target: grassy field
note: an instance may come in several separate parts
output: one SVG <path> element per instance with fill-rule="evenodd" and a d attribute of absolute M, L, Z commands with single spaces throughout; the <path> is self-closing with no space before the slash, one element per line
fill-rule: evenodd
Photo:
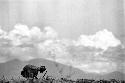
<path fill-rule="evenodd" d="M 0 83 L 125 83 L 125 80 L 118 80 L 114 79 L 106 80 L 102 79 L 98 80 L 90 79 L 79 79 L 75 80 L 66 78 L 60 78 L 58 79 L 51 76 L 46 76 L 45 78 L 33 79 L 17 78 L 19 79 L 11 78 L 13 79 L 8 79 L 3 76 L 2 78 L 1 76 Z"/>

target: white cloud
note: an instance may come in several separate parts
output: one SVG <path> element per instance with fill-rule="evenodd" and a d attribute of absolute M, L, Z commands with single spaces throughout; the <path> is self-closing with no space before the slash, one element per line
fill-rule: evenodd
<path fill-rule="evenodd" d="M 82 45 L 88 47 L 88 46 L 91 47 L 99 48 L 105 50 L 106 50 L 110 47 L 115 47 L 121 44 L 120 40 L 117 39 L 113 34 L 113 33 L 105 29 L 104 30 L 96 32 L 96 34 L 94 35 L 81 35 L 77 41 L 74 41 L 75 45 L 77 46 Z"/>
<path fill-rule="evenodd" d="M 56 31 L 55 31 L 50 27 L 45 27 L 43 31 L 40 30 L 40 28 L 36 27 L 29 28 L 28 26 L 20 24 L 16 24 L 13 30 L 11 30 L 8 34 L 8 39 L 11 40 L 12 45 L 16 46 L 21 45 L 26 43 L 26 44 L 30 43 L 34 44 L 34 43 L 43 41 L 47 39 L 52 39 L 57 37 L 57 35 Z"/>
<path fill-rule="evenodd" d="M 54 30 L 49 26 L 48 26 L 44 28 L 45 33 L 45 37 L 50 39 L 57 38 L 57 36 L 58 36 L 56 31 Z"/>
<path fill-rule="evenodd" d="M 28 41 L 30 36 L 29 30 L 28 26 L 19 24 L 17 24 L 13 27 L 15 28 L 9 32 L 8 33 L 8 38 L 10 41 L 12 45 L 17 46 L 23 44 L 23 43 Z"/>
<path fill-rule="evenodd" d="M 33 41 L 39 41 L 43 38 L 44 34 L 45 33 L 41 32 L 40 28 L 36 27 L 32 27 L 29 32 L 30 34 L 30 39 L 31 37 Z"/>

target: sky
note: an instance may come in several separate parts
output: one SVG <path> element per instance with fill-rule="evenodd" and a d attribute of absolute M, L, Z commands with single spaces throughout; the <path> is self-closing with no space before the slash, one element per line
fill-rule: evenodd
<path fill-rule="evenodd" d="M 17 23 L 23 23 L 29 26 L 35 25 L 38 26 L 42 27 L 47 26 L 51 26 L 59 32 L 61 37 L 76 38 L 81 34 L 91 34 L 103 29 L 103 28 L 107 28 L 107 29 L 112 31 L 116 36 L 120 37 L 124 31 L 123 24 L 124 26 L 123 17 L 124 9 L 123 4 L 123 0 L 99 0 L 89 0 L 91 1 L 85 0 L 76 0 L 78 1 L 72 0 L 30 0 L 24 1 L 26 0 L 0 0 L 0 12 L 1 10 L 0 17 L 0 25 L 4 27 L 5 29 L 9 30 Z M 76 29 L 77 27 L 77 31 Z"/>
<path fill-rule="evenodd" d="M 0 63 L 4 63 L 10 60 L 17 59 L 22 61 L 26 61 L 31 60 L 37 58 L 42 58 L 54 61 L 68 65 L 72 65 L 73 67 L 78 68 L 86 72 L 97 73 L 102 74 L 111 72 L 115 71 L 119 71 L 124 72 L 125 64 L 124 60 L 125 56 L 124 27 L 124 7 L 123 0 L 88 0 L 60 0 L 17 0 L 0 0 L 0 27 L 1 25 L 0 34 Z"/>

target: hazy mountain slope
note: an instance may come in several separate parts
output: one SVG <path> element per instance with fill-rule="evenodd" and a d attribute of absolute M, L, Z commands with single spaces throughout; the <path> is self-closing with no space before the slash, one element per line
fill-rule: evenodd
<path fill-rule="evenodd" d="M 62 72 L 63 76 L 69 75 L 71 72 L 75 74 L 72 75 L 72 79 L 81 78 L 87 78 L 102 79 L 114 79 L 112 78 L 119 79 L 125 79 L 125 74 L 124 74 L 120 72 L 113 72 L 108 74 L 102 75 L 96 74 L 86 73 L 78 69 L 69 67 L 69 66 L 64 65 L 59 63 L 55 63 L 55 62 L 43 59 L 36 59 L 26 62 L 22 62 L 18 60 L 8 61 L 10 62 L 2 63 L 0 65 L 0 78 L 3 74 L 4 75 L 9 78 L 13 76 L 13 77 L 17 77 L 20 76 L 20 72 L 25 65 L 27 64 L 31 64 L 39 66 L 41 65 L 45 65 L 47 68 L 48 73 L 46 74 L 56 77 L 62 76 L 61 75 L 59 72 L 60 70 L 60 73 L 62 69 L 63 70 Z M 39 76 L 42 76 L 42 74 L 39 74 Z"/>

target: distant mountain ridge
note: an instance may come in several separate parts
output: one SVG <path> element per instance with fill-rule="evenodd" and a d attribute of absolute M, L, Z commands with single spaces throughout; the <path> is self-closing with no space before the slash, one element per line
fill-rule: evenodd
<path fill-rule="evenodd" d="M 72 79 L 82 78 L 87 79 L 117 79 L 121 80 L 125 79 L 125 74 L 124 74 L 120 72 L 114 72 L 107 74 L 103 75 L 88 73 L 82 71 L 76 68 L 71 68 L 73 67 L 67 66 L 62 64 L 47 60 L 43 59 L 35 59 L 25 62 L 20 61 L 16 59 L 15 60 L 9 61 L 5 63 L 1 63 L 0 66 L 0 77 L 4 76 L 3 75 L 8 78 L 14 77 L 19 78 L 17 77 L 21 77 L 20 72 L 25 65 L 28 64 L 32 64 L 37 66 L 44 65 L 47 67 L 47 72 L 48 70 L 47 75 L 48 75 L 56 77 L 59 77 L 64 76 L 64 77 L 70 74 L 70 73 L 74 75 L 71 76 Z M 41 74 L 39 74 L 39 77 L 43 75 Z M 62 76 L 61 74 L 62 72 Z"/>

